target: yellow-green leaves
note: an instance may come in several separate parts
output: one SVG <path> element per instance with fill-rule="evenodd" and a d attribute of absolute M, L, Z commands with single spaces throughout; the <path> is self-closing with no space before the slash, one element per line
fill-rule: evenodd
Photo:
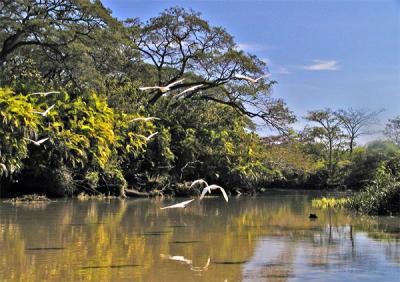
<path fill-rule="evenodd" d="M 32 159 L 29 163 L 35 167 L 47 167 L 51 169 L 64 166 L 74 169 L 86 169 L 90 168 L 96 171 L 104 170 L 109 162 L 118 163 L 118 159 L 123 159 L 131 154 L 136 154 L 143 151 L 147 144 L 147 139 L 140 136 L 148 136 L 156 130 L 152 121 L 134 122 L 130 121 L 138 115 L 129 115 L 122 113 L 116 113 L 107 104 L 106 100 L 93 93 L 72 99 L 67 94 L 53 95 L 44 97 L 37 95 L 25 95 L 16 94 L 10 89 L 0 89 L 0 176 L 11 174 L 22 167 L 22 162 L 28 155 L 28 148 L 32 147 Z M 47 142 L 39 147 L 31 145 L 25 138 L 35 139 L 49 137 Z M 53 104 L 54 106 L 45 117 L 33 112 L 37 111 L 43 111 Z"/>
<path fill-rule="evenodd" d="M 11 175 L 22 168 L 22 160 L 26 157 L 28 152 L 27 147 L 28 142 L 24 138 L 36 135 L 40 125 L 40 119 L 38 115 L 32 113 L 33 109 L 32 105 L 24 95 L 16 94 L 10 89 L 6 88 L 0 88 L 0 176 L 7 176 Z"/>

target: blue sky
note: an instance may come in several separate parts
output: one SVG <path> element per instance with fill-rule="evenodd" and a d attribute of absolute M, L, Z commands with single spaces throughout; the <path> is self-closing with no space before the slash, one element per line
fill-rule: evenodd
<path fill-rule="evenodd" d="M 330 107 L 334 109 L 351 107 L 376 110 L 384 108 L 387 110 L 380 116 L 382 126 L 390 118 L 400 114 L 400 1 L 392 0 L 360 1 L 329 1 L 264 1 L 224 0 L 214 1 L 208 0 L 194 1 L 108 0 L 103 2 L 105 6 L 111 9 L 117 18 L 138 17 L 143 21 L 156 16 L 163 10 L 172 6 L 191 8 L 202 13 L 203 17 L 215 26 L 222 26 L 230 33 L 245 51 L 255 54 L 268 62 L 272 78 L 279 82 L 274 88 L 274 96 L 283 98 L 299 118 L 298 129 L 306 123 L 301 119 L 310 110 Z M 363 137 L 364 142 L 378 136 Z"/>

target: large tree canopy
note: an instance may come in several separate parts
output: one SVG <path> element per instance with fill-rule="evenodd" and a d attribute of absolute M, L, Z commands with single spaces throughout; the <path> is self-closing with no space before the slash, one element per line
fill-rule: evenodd
<path fill-rule="evenodd" d="M 131 38 L 140 52 L 144 61 L 153 65 L 156 70 L 153 80 L 147 80 L 146 84 L 154 83 L 159 86 L 165 86 L 180 79 L 185 78 L 183 82 L 171 86 L 171 91 L 176 94 L 192 86 L 200 86 L 194 90 L 189 92 L 179 98 L 198 100 L 207 100 L 231 106 L 243 114 L 263 120 L 267 125 L 282 131 L 286 128 L 287 124 L 294 121 L 294 117 L 282 100 L 271 98 L 270 89 L 274 82 L 262 78 L 254 84 L 237 76 L 244 75 L 255 78 L 266 74 L 267 70 L 266 64 L 255 56 L 251 55 L 239 50 L 232 37 L 223 28 L 210 26 L 205 20 L 201 19 L 200 14 L 179 8 L 171 8 L 163 12 L 159 17 L 151 18 L 148 22 L 139 24 L 135 21 L 130 21 L 131 31 Z M 155 104 L 163 95 L 163 91 L 155 90 L 148 100 L 149 104 Z"/>
<path fill-rule="evenodd" d="M 100 1 L 76 0 L 4 0 L 0 2 L 0 41 L 2 43 L 0 54 L 0 67 L 6 62 L 7 56 L 25 46 L 35 46 L 39 47 L 50 56 L 55 56 L 61 58 L 65 55 L 59 48 L 62 46 L 78 40 L 84 36 L 89 36 L 92 31 L 99 27 L 105 26 L 111 19 L 108 12 L 102 5 Z"/>
<path fill-rule="evenodd" d="M 104 75 L 111 75 L 120 71 L 119 66 L 130 60 L 125 55 L 126 49 L 120 48 L 123 39 L 121 25 L 118 21 L 112 18 L 109 10 L 105 9 L 100 1 L 78 0 L 6 0 L 0 2 L 0 70 L 2 71 L 1 84 L 6 85 L 13 85 L 12 80 L 26 81 L 27 76 L 20 72 L 21 69 L 28 70 L 30 74 L 37 73 L 42 80 L 38 85 L 51 82 L 53 85 L 77 89 L 79 93 L 83 89 L 93 89 L 100 90 L 99 86 L 104 79 Z"/>

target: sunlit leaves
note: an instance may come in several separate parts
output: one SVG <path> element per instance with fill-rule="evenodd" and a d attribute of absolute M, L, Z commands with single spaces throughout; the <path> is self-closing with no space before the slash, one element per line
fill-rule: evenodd
<path fill-rule="evenodd" d="M 0 176 L 9 176 L 18 171 L 22 168 L 22 160 L 28 155 L 28 142 L 25 138 L 33 136 L 36 136 L 40 126 L 40 119 L 38 115 L 32 113 L 33 109 L 33 105 L 28 100 L 25 96 L 13 93 L 11 89 L 0 88 Z"/>

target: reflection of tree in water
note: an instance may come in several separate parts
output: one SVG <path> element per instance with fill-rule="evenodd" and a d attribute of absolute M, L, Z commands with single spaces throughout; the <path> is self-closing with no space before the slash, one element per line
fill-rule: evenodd
<path fill-rule="evenodd" d="M 280 239 L 284 240 L 284 246 L 276 255 L 274 260 L 265 262 L 263 267 L 257 270 L 259 275 L 273 279 L 285 279 L 292 276 L 294 272 L 293 266 L 300 246 L 307 242 L 312 245 L 311 257 L 306 260 L 310 265 L 318 266 L 329 265 L 330 261 L 324 258 L 342 248 L 351 249 L 351 225 L 355 234 L 363 229 L 375 234 L 384 224 L 374 224 L 371 218 L 366 221 L 352 219 L 349 215 L 338 212 L 318 212 L 318 221 L 309 221 L 308 214 L 313 211 L 306 196 L 301 195 L 293 197 L 279 197 L 260 199 L 243 198 L 238 200 L 232 198 L 228 205 L 219 198 L 204 199 L 183 210 L 160 211 L 159 207 L 165 204 L 155 200 L 122 201 L 118 200 L 104 201 L 58 201 L 35 210 L 9 205 L 0 205 L 0 248 L 2 252 L 0 259 L 0 280 L 41 280 L 50 277 L 54 280 L 94 280 L 99 281 L 125 279 L 133 279 L 137 281 L 149 281 L 162 274 L 164 279 L 193 278 L 193 280 L 213 280 L 218 276 L 229 281 L 241 280 L 244 263 L 251 260 L 260 239 L 265 238 Z M 167 254 L 173 256 L 183 256 L 192 261 L 194 266 L 203 266 L 210 256 L 212 262 L 206 271 L 195 273 L 185 264 L 160 258 L 160 254 Z M 387 257 L 392 261 L 399 261 L 399 249 L 397 243 L 387 248 Z M 339 261 L 347 261 L 352 257 L 338 257 Z"/>

